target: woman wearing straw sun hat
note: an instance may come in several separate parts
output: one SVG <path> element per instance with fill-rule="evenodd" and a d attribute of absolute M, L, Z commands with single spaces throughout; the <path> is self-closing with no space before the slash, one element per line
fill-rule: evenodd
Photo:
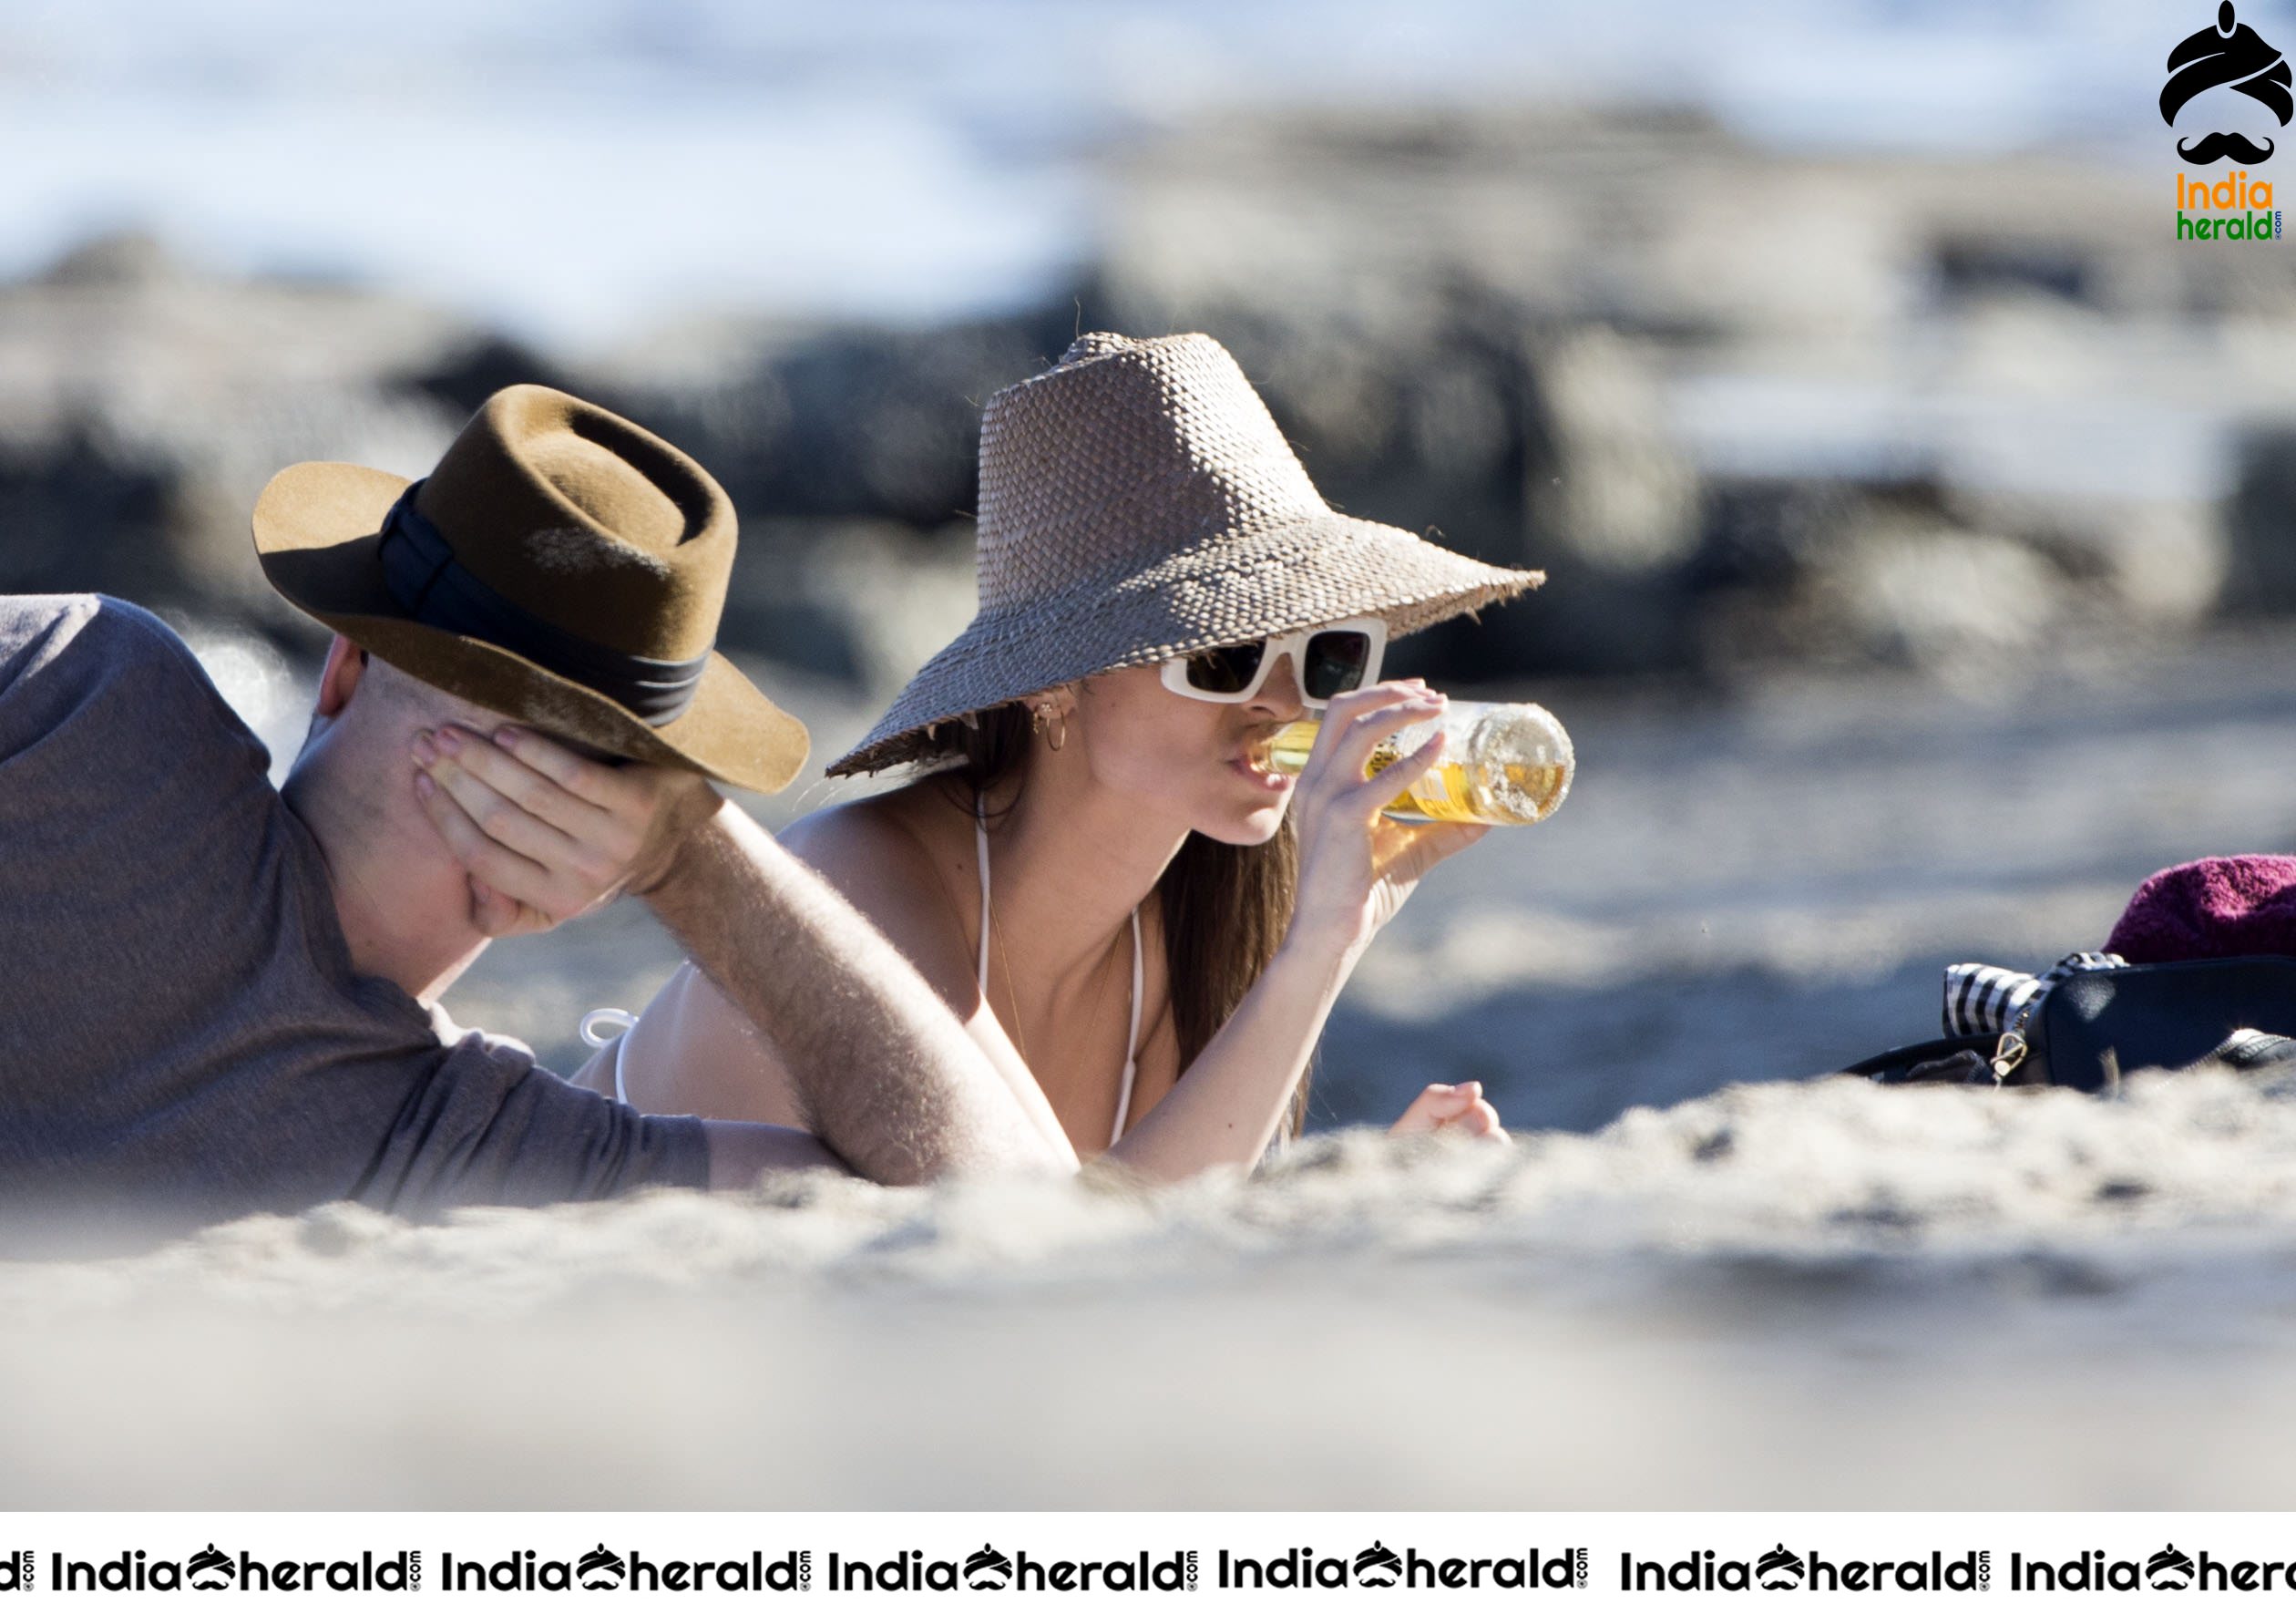
<path fill-rule="evenodd" d="M 1444 699 L 1418 681 L 1376 682 L 1386 640 L 1512 596 L 1543 578 L 1478 563 L 1400 529 L 1337 513 L 1323 501 L 1231 355 L 1200 334 L 1139 341 L 1093 333 L 1052 367 L 995 396 L 982 421 L 978 615 L 914 680 L 832 775 L 927 767 L 898 787 L 820 811 L 786 830 L 784 842 L 848 895 L 925 973 L 1060 1146 L 1163 1178 L 1255 1158 L 1304 1108 L 1304 1073 L 1327 1016 L 1359 955 L 1429 869 L 1481 837 L 1478 826 L 1396 824 L 1378 813 L 1440 748 L 1440 738 L 1365 779 L 1374 747 L 1399 728 L 1440 715 Z M 621 1093 L 646 1110 L 711 1113 L 768 1084 L 779 1061 L 703 977 L 681 970 L 611 1056 Z M 1476 1084 L 1427 1089 L 1396 1125 L 1498 1132 Z M 1254 746 L 1306 710 L 1323 714 L 1315 753 L 1297 778 L 1257 770 Z"/>

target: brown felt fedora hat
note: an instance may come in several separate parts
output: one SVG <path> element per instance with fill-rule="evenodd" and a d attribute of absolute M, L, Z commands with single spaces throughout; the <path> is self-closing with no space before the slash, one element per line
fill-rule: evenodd
<path fill-rule="evenodd" d="M 660 437 L 603 409 L 540 385 L 501 389 L 475 413 L 428 477 L 417 481 L 352 464 L 312 462 L 286 468 L 264 488 L 253 512 L 254 542 L 270 583 L 298 608 L 415 679 L 537 728 L 615 755 L 685 767 L 744 789 L 777 792 L 800 771 L 810 743 L 805 726 L 763 696 L 713 645 L 736 541 L 736 519 L 726 494 L 700 465 Z"/>
<path fill-rule="evenodd" d="M 1220 343 L 1200 333 L 1140 340 L 1098 332 L 1081 336 L 1055 366 L 995 395 L 983 414 L 978 535 L 979 612 L 964 633 L 930 660 L 865 738 L 827 769 L 833 775 L 869 772 L 952 753 L 958 744 L 949 725 L 1043 689 L 1106 671 L 1358 616 L 1379 615 L 1396 637 L 1504 600 L 1541 584 L 1543 573 L 1488 566 L 1395 527 L 1337 512 L 1320 496 L 1241 368 Z"/>

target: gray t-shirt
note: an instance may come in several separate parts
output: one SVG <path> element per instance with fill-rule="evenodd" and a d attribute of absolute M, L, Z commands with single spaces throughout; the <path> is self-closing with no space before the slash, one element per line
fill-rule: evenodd
<path fill-rule="evenodd" d="M 394 984 L 353 971 L 318 847 L 267 780 L 268 757 L 172 632 L 146 612 L 108 598 L 0 596 L 0 1204 L 200 1222 L 348 1197 L 410 1215 L 473 1203 L 535 1204 L 610 1196 L 642 1185 L 706 1185 L 707 1145 L 697 1119 L 650 1117 L 549 1074 L 522 1046 L 448 1027 Z"/>

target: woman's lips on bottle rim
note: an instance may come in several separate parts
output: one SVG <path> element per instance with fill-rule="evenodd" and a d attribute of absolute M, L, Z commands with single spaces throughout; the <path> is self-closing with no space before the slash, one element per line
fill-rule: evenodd
<path fill-rule="evenodd" d="M 1279 792 L 1290 786 L 1295 782 L 1294 776 L 1264 769 L 1256 764 L 1260 751 L 1255 746 L 1229 758 L 1229 764 L 1234 770 L 1258 787 L 1270 792 Z"/>

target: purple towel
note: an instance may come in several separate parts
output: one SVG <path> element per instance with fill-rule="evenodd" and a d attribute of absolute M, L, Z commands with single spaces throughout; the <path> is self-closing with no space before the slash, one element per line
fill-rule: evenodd
<path fill-rule="evenodd" d="M 2296 856 L 2250 855 L 2205 858 L 2158 872 L 2139 886 L 2105 947 L 2136 964 L 2254 955 L 2296 955 Z"/>

